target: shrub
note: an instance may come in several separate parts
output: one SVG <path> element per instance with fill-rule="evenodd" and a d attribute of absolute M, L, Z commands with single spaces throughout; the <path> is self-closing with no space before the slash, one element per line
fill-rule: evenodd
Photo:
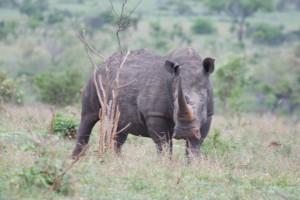
<path fill-rule="evenodd" d="M 38 158 L 34 166 L 27 167 L 14 174 L 14 176 L 18 178 L 16 182 L 16 183 L 22 185 L 24 188 L 24 186 L 29 187 L 35 186 L 40 188 L 47 189 L 51 187 L 54 183 L 59 175 L 62 173 L 62 169 L 60 165 L 55 165 L 54 161 L 46 158 Z M 56 192 L 59 193 L 66 195 L 72 192 L 72 190 L 70 180 L 70 175 L 66 174 L 62 179 L 61 181 L 55 189 Z"/>
<path fill-rule="evenodd" d="M 300 28 L 297 29 L 292 31 L 289 31 L 286 35 L 286 40 L 293 42 L 295 41 L 299 41 L 300 39 Z"/>
<path fill-rule="evenodd" d="M 181 1 L 177 3 L 176 10 L 176 14 L 183 15 L 187 16 L 193 14 L 192 9 L 185 1 Z"/>
<path fill-rule="evenodd" d="M 244 89 L 248 82 L 248 80 L 246 77 L 247 69 L 244 58 L 240 56 L 235 56 L 233 57 L 229 57 L 228 61 L 219 67 L 215 74 L 216 80 L 219 84 L 215 84 L 219 86 L 215 88 L 216 93 L 222 104 L 223 111 L 228 111 L 239 112 L 243 103 L 242 98 L 244 94 Z"/>
<path fill-rule="evenodd" d="M 59 113 L 58 113 L 54 116 L 52 128 L 52 132 L 61 136 L 64 138 L 76 139 L 75 138 L 78 126 L 78 124 L 73 120 L 63 116 Z"/>
<path fill-rule="evenodd" d="M 300 58 L 300 43 L 297 43 L 294 48 L 293 50 L 294 54 L 297 58 Z"/>
<path fill-rule="evenodd" d="M 251 36 L 254 43 L 270 45 L 277 45 L 282 43 L 286 40 L 285 39 L 283 32 L 283 27 L 281 26 L 273 26 L 268 24 L 262 23 L 255 26 L 254 26 L 248 30 L 248 35 L 250 35 Z"/>
<path fill-rule="evenodd" d="M 191 31 L 195 34 L 212 34 L 216 32 L 216 29 L 211 21 L 207 19 L 197 19 L 193 24 L 191 28 Z"/>
<path fill-rule="evenodd" d="M 85 21 L 87 25 L 93 29 L 98 29 L 102 28 L 105 24 L 114 24 L 117 20 L 114 15 L 113 15 L 111 11 L 108 10 L 108 11 L 103 12 L 95 16 L 91 16 L 86 18 Z"/>
<path fill-rule="evenodd" d="M 17 22 L 15 21 L 8 21 L 6 22 L 0 22 L 0 39 L 3 39 L 10 34 L 14 34 L 17 26 Z"/>
<path fill-rule="evenodd" d="M 72 15 L 72 13 L 66 10 L 55 10 L 51 13 L 50 13 L 47 20 L 48 24 L 53 24 L 61 22 L 65 21 L 64 20 L 64 18 L 69 17 L 73 16 Z"/>
<path fill-rule="evenodd" d="M 80 88 L 82 87 L 82 83 L 81 76 L 77 70 L 67 70 L 64 72 L 55 73 L 51 72 L 46 72 L 35 77 L 35 83 L 38 88 L 40 92 L 42 102 L 62 106 L 70 104 L 74 102 L 77 98 L 79 94 Z"/>
<path fill-rule="evenodd" d="M 27 23 L 28 23 L 28 25 L 31 29 L 35 29 L 39 26 L 40 26 L 43 20 L 44 19 L 42 15 L 34 15 L 30 16 Z"/>
<path fill-rule="evenodd" d="M 54 189 L 55 192 L 66 195 L 70 194 L 74 192 L 72 188 L 71 180 L 71 176 L 69 174 L 65 174 L 62 176 L 64 167 L 62 160 L 57 159 L 56 154 L 51 153 L 51 144 L 57 139 L 47 136 L 33 134 L 32 139 L 26 146 L 23 150 L 24 152 L 30 151 L 34 156 L 32 157 L 34 160 L 33 164 L 22 168 L 12 174 L 11 180 L 10 184 L 17 185 L 20 189 L 20 187 L 24 187 L 28 188 L 35 187 L 41 188 L 47 190 L 57 181 L 58 177 L 62 178 L 60 180 Z"/>
<path fill-rule="evenodd" d="M 23 1 L 19 8 L 21 13 L 23 13 L 27 15 L 35 15 L 40 12 L 39 9 L 38 5 L 34 3 L 29 0 L 24 0 L 26 1 Z"/>
<path fill-rule="evenodd" d="M 16 81 L 8 77 L 8 75 L 4 72 L 0 71 L 0 97 L 2 97 L 5 103 L 6 102 L 11 102 L 17 104 L 22 104 L 23 102 L 23 98 L 22 93 L 18 90 L 17 85 L 18 81 Z"/>
<path fill-rule="evenodd" d="M 219 129 L 214 129 L 213 133 L 208 135 L 208 137 L 204 140 L 203 145 L 201 148 L 201 152 L 205 155 L 211 154 L 214 152 L 215 152 L 220 155 L 224 155 L 229 149 L 229 145 L 228 142 L 221 138 L 221 130 Z"/>

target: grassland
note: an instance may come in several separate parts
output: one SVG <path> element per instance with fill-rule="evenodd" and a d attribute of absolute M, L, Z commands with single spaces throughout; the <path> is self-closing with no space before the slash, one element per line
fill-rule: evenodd
<path fill-rule="evenodd" d="M 0 70 L 5 71 L 13 77 L 29 77 L 27 81 L 18 83 L 23 89 L 25 106 L 19 107 L 4 105 L 6 110 L 0 110 L 0 199 L 130 199 L 189 199 L 300 199 L 300 124 L 292 121 L 292 116 L 284 117 L 269 114 L 263 115 L 254 114 L 257 109 L 256 93 L 244 93 L 244 100 L 252 114 L 243 114 L 239 117 L 222 116 L 220 103 L 216 95 L 216 110 L 210 134 L 205 141 L 199 161 L 193 165 L 188 165 L 185 155 L 185 141 L 175 141 L 173 159 L 157 156 L 154 144 L 151 139 L 130 136 L 124 146 L 122 158 L 107 153 L 99 157 L 97 153 L 98 141 L 98 125 L 94 128 L 88 152 L 67 173 L 56 191 L 47 193 L 50 185 L 73 161 L 70 157 L 75 141 L 48 134 L 52 118 L 52 113 L 50 107 L 35 105 L 38 98 L 35 93 L 37 89 L 28 89 L 35 75 L 48 70 L 52 71 L 73 68 L 79 69 L 84 79 L 90 76 L 92 68 L 81 44 L 74 34 L 74 30 L 80 31 L 86 19 L 110 9 L 109 1 L 89 0 L 81 4 L 70 0 L 49 0 L 49 9 L 42 14 L 46 15 L 56 9 L 70 11 L 73 15 L 56 24 L 50 25 L 44 21 L 33 29 L 28 27 L 29 16 L 20 13 L 18 8 L 0 8 L 0 21 L 16 21 L 18 25 L 15 33 L 0 41 Z M 297 41 L 284 43 L 279 46 L 265 46 L 253 43 L 247 36 L 244 42 L 245 47 L 241 50 L 237 42 L 236 33 L 229 30 L 233 23 L 227 15 L 209 15 L 208 10 L 196 1 L 185 1 L 192 9 L 193 15 L 179 15 L 176 10 L 176 3 L 168 5 L 168 9 L 160 9 L 158 4 L 167 1 L 144 0 L 134 14 L 141 15 L 136 31 L 132 28 L 121 34 L 122 46 L 129 49 L 148 48 L 163 55 L 176 48 L 188 45 L 178 40 L 171 40 L 169 35 L 174 29 L 173 24 L 180 24 L 184 33 L 191 41 L 189 45 L 198 50 L 202 57 L 213 56 L 216 60 L 216 70 L 232 54 L 236 55 L 243 54 L 247 59 L 256 62 L 248 63 L 249 74 L 255 77 L 261 76 L 262 82 L 272 79 L 274 84 L 280 80 L 273 77 L 285 77 L 290 81 L 290 69 L 300 68 L 297 62 L 288 61 L 293 55 L 293 49 Z M 246 21 L 252 25 L 263 22 L 276 26 L 284 26 L 284 32 L 299 29 L 300 11 L 289 11 L 265 13 L 259 12 Z M 108 25 L 99 30 L 93 30 L 93 36 L 88 36 L 92 45 L 107 57 L 118 48 L 115 35 L 115 29 Z M 190 29 L 196 18 L 210 19 L 218 32 L 210 35 L 194 35 Z M 69 107 L 54 109 L 79 123 L 80 106 L 75 104 Z M 48 48 L 50 43 L 55 43 L 60 51 L 57 61 L 53 63 L 51 59 L 51 53 Z M 151 23 L 159 24 L 164 32 L 157 38 L 151 35 Z M 168 46 L 163 49 L 155 48 L 155 40 L 167 42 Z M 127 12 L 134 6 L 137 1 L 129 1 Z M 116 2 L 116 10 L 120 9 Z"/>
<path fill-rule="evenodd" d="M 72 161 L 70 155 L 75 141 L 63 139 L 53 135 L 46 136 L 53 116 L 49 107 L 11 107 L 7 106 L 5 112 L 0 115 L 0 199 L 157 199 L 298 199 L 300 195 L 300 124 L 293 124 L 287 119 L 270 115 L 262 116 L 251 116 L 245 115 L 240 118 L 218 116 L 214 117 L 211 133 L 204 144 L 199 162 L 193 165 L 188 165 L 184 153 L 184 141 L 175 141 L 172 162 L 166 157 L 157 157 L 154 145 L 150 139 L 130 136 L 123 149 L 123 154 L 121 158 L 108 154 L 98 157 L 96 152 L 98 141 L 98 130 L 95 126 L 90 143 L 90 148 L 85 156 L 68 171 L 66 175 L 68 181 L 64 181 L 60 188 L 67 187 L 67 192 L 58 192 L 46 193 L 49 187 L 36 184 L 30 185 L 30 179 L 40 178 L 25 170 L 37 165 L 37 161 L 44 160 L 49 166 L 53 164 L 64 170 Z M 73 106 L 59 111 L 78 121 L 79 110 Z"/>

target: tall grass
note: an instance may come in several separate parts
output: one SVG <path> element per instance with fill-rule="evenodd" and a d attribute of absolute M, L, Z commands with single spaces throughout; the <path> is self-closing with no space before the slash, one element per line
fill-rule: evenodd
<path fill-rule="evenodd" d="M 32 145 L 32 132 L 41 137 L 46 134 L 52 117 L 50 109 L 43 107 L 30 108 L 6 107 L 6 113 L 0 113 L 0 199 L 39 199 L 44 198 L 55 199 L 297 199 L 300 195 L 300 125 L 291 123 L 288 118 L 277 117 L 269 115 L 261 116 L 243 115 L 241 119 L 218 116 L 214 116 L 211 132 L 204 143 L 201 156 L 198 163 L 188 166 L 185 154 L 185 141 L 174 141 L 174 151 L 172 161 L 165 157 L 156 156 L 155 146 L 151 139 L 130 136 L 124 146 L 121 157 L 116 157 L 110 154 L 105 154 L 99 159 L 96 152 L 98 145 L 98 128 L 94 129 L 90 143 L 90 148 L 86 154 L 68 173 L 69 179 L 68 186 L 74 191 L 66 194 L 57 192 L 44 195 L 48 188 L 39 187 L 35 185 L 24 185 L 24 181 L 17 174 L 24 169 L 35 165 L 35 153 L 36 149 L 28 150 L 28 146 Z M 44 144 L 48 151 L 48 155 L 53 163 L 59 162 L 64 168 L 71 163 L 70 155 L 75 143 L 71 140 L 65 140 L 56 136 L 50 136 L 49 141 Z M 74 108 L 69 108 L 62 111 L 66 114 L 79 116 L 79 111 Z"/>

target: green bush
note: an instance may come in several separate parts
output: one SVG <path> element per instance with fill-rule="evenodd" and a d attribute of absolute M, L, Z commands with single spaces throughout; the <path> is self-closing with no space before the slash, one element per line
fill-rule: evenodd
<path fill-rule="evenodd" d="M 52 72 L 46 72 L 35 77 L 35 83 L 38 88 L 40 92 L 42 102 L 62 106 L 74 103 L 79 95 L 80 88 L 82 87 L 82 80 L 81 76 L 77 70 L 67 70 L 64 72 L 60 72 L 56 73 Z"/>
<path fill-rule="evenodd" d="M 17 22 L 15 21 L 7 21 L 5 22 L 0 22 L 0 39 L 4 39 L 5 38 L 10 34 L 15 34 L 15 31 L 17 26 Z"/>
<path fill-rule="evenodd" d="M 30 16 L 27 23 L 28 23 L 28 25 L 31 29 L 35 29 L 42 24 L 43 18 L 44 20 L 43 16 L 39 15 L 34 15 Z"/>
<path fill-rule="evenodd" d="M 50 146 L 55 139 L 48 136 L 39 135 L 33 134 L 32 139 L 25 147 L 22 151 L 26 152 L 30 151 L 34 156 L 30 158 L 32 158 L 34 162 L 30 165 L 25 167 L 20 166 L 21 169 L 19 169 L 11 175 L 10 180 L 10 184 L 20 187 L 24 187 L 32 189 L 35 187 L 41 188 L 45 190 L 45 193 L 49 189 L 62 174 L 64 168 L 64 164 L 61 160 L 57 159 L 56 154 L 51 153 L 51 146 Z M 74 192 L 72 188 L 71 180 L 71 176 L 68 174 L 64 174 L 54 189 L 55 192 L 65 195 L 68 195 Z"/>
<path fill-rule="evenodd" d="M 285 41 L 285 37 L 283 33 L 283 27 L 281 26 L 273 26 L 268 24 L 262 23 L 249 28 L 248 32 L 247 30 L 247 35 L 252 37 L 253 42 L 259 44 L 274 45 L 278 45 L 284 42 Z"/>
<path fill-rule="evenodd" d="M 209 134 L 207 138 L 205 139 L 201 148 L 201 152 L 205 155 L 211 154 L 214 152 L 215 152 L 220 155 L 224 155 L 229 149 L 229 145 L 228 142 L 221 138 L 221 130 L 219 129 L 214 129 L 213 133 Z"/>
<path fill-rule="evenodd" d="M 65 18 L 73 16 L 72 15 L 72 13 L 66 10 L 56 10 L 58 9 L 55 10 L 51 13 L 48 15 L 47 23 L 49 24 L 53 24 L 63 22 Z"/>
<path fill-rule="evenodd" d="M 247 67 L 244 58 L 240 56 L 230 56 L 228 61 L 219 67 L 215 74 L 217 84 L 215 88 L 216 94 L 222 103 L 222 108 L 224 112 L 229 111 L 237 112 L 241 111 L 241 108 L 243 104 L 242 98 L 244 95 L 244 89 L 248 82 L 248 78 L 246 77 L 247 71 Z"/>
<path fill-rule="evenodd" d="M 181 1 L 177 3 L 176 6 L 176 14 L 188 16 L 193 14 L 192 8 L 191 8 L 189 4 L 188 5 L 185 1 Z"/>
<path fill-rule="evenodd" d="M 38 158 L 34 166 L 27 167 L 14 174 L 14 179 L 12 179 L 16 182 L 13 184 L 19 184 L 23 186 L 21 187 L 30 187 L 34 186 L 45 189 L 46 190 L 50 188 L 55 182 L 58 176 L 62 174 L 62 169 L 60 165 L 55 165 L 54 161 L 51 160 L 46 158 Z M 71 178 L 69 174 L 66 174 L 62 179 L 58 185 L 56 186 L 54 191 L 65 195 L 72 193 L 71 183 L 70 178 Z"/>
<path fill-rule="evenodd" d="M 73 120 L 63 116 L 59 113 L 57 113 L 54 117 L 53 121 L 52 130 L 53 133 L 61 136 L 64 138 L 76 139 L 75 138 L 78 126 L 78 124 Z"/>
<path fill-rule="evenodd" d="M 191 28 L 191 31 L 195 34 L 212 34 L 216 32 L 216 29 L 211 21 L 207 19 L 197 19 L 193 24 Z"/>
<path fill-rule="evenodd" d="M 18 81 L 12 79 L 8 77 L 8 75 L 4 72 L 0 71 L 0 97 L 2 97 L 4 101 L 4 102 L 8 102 L 16 104 L 22 104 L 23 102 L 23 98 L 22 93 L 18 90 L 17 85 Z"/>
<path fill-rule="evenodd" d="M 111 24 L 111 25 L 116 23 L 117 21 L 117 19 L 110 10 L 109 10 L 102 12 L 99 14 L 91 16 L 86 18 L 85 21 L 88 27 L 91 27 L 93 29 L 98 29 L 102 28 L 105 24 Z"/>
<path fill-rule="evenodd" d="M 28 15 L 35 15 L 40 12 L 39 9 L 38 5 L 37 4 L 30 1 L 31 0 L 26 0 L 24 1 L 23 1 L 19 8 L 20 12 L 25 14 Z"/>
<path fill-rule="evenodd" d="M 300 43 L 297 43 L 294 48 L 293 50 L 294 54 L 297 58 L 300 58 Z"/>

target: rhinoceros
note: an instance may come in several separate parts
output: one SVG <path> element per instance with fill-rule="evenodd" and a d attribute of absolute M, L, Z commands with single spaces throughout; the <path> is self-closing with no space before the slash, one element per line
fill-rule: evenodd
<path fill-rule="evenodd" d="M 209 76 L 214 70 L 214 59 L 210 58 L 206 58 L 202 60 L 198 53 L 192 48 L 181 48 L 173 51 L 165 56 L 159 56 L 146 49 L 140 49 L 131 52 L 119 72 L 119 81 L 120 89 L 117 101 L 121 113 L 118 125 L 118 131 L 120 131 L 114 138 L 114 147 L 117 152 L 120 152 L 122 146 L 125 142 L 129 133 L 134 135 L 146 137 L 151 137 L 156 145 L 158 153 L 162 153 L 165 146 L 172 153 L 172 138 L 186 140 L 186 152 L 189 157 L 198 157 L 200 148 L 209 131 L 214 111 L 214 103 L 212 89 Z M 82 108 L 80 125 L 77 134 L 77 139 L 75 148 L 72 155 L 76 157 L 81 151 L 83 146 L 88 143 L 92 128 L 99 119 L 100 104 L 98 99 L 93 76 L 89 81 L 83 93 L 82 100 Z M 116 73 L 119 68 L 121 61 L 121 53 L 119 52 L 112 55 L 106 62 L 110 79 L 114 80 Z M 104 78 L 107 74 L 104 65 L 97 70 L 98 75 Z M 114 81 L 110 81 L 108 88 L 112 89 Z M 129 124 L 131 125 L 124 129 Z"/>

